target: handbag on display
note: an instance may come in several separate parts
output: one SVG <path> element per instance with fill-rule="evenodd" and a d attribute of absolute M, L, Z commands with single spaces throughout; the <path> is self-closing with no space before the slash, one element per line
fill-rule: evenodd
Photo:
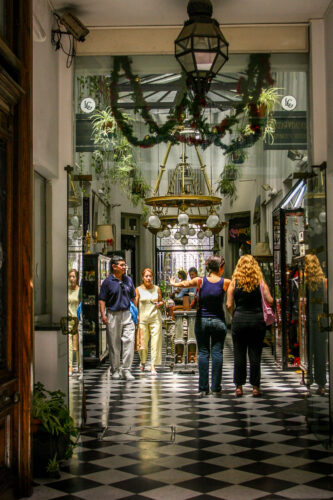
<path fill-rule="evenodd" d="M 275 319 L 275 314 L 273 308 L 266 302 L 264 294 L 264 282 L 260 282 L 260 288 L 262 300 L 262 306 L 264 319 L 266 326 L 270 326 L 274 323 Z"/>

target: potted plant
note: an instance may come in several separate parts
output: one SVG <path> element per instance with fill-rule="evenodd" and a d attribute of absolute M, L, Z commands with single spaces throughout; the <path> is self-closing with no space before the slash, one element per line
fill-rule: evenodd
<path fill-rule="evenodd" d="M 71 457 L 78 433 L 73 420 L 65 403 L 65 394 L 59 390 L 55 391 L 48 391 L 42 383 L 37 382 L 34 387 L 32 407 L 33 429 L 33 461 L 34 475 L 38 477 L 48 475 L 49 469 L 56 470 L 56 462 L 59 466 L 60 461 Z"/>
<path fill-rule="evenodd" d="M 230 198 L 231 202 L 236 198 L 237 189 L 235 181 L 236 181 L 239 175 L 239 169 L 234 163 L 229 163 L 224 166 L 223 172 L 220 175 L 219 180 L 217 185 L 217 189 L 220 193 L 226 197 Z"/>

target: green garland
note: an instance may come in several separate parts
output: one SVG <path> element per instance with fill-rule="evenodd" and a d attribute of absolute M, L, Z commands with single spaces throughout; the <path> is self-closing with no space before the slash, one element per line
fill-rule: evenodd
<path fill-rule="evenodd" d="M 184 142 L 201 146 L 205 148 L 213 144 L 223 149 L 227 153 L 242 148 L 251 146 L 262 136 L 267 116 L 262 116 L 258 100 L 262 89 L 272 86 L 274 82 L 270 73 L 270 54 L 251 54 L 246 76 L 240 78 L 237 85 L 237 91 L 241 98 L 235 107 L 235 113 L 223 119 L 219 124 L 210 126 L 204 116 L 204 110 L 207 105 L 206 98 L 195 95 L 193 100 L 187 90 L 187 86 L 182 89 L 179 101 L 171 112 L 165 124 L 159 126 L 150 112 L 148 103 L 145 101 L 138 76 L 132 73 L 129 58 L 124 56 L 115 57 L 113 69 L 111 74 L 110 91 L 110 102 L 113 116 L 123 134 L 131 144 L 146 149 L 162 142 L 170 142 L 174 143 Z M 121 69 L 132 86 L 134 97 L 135 112 L 140 113 L 150 132 L 142 140 L 135 136 L 133 126 L 125 115 L 120 111 L 119 98 L 119 78 Z M 228 144 L 223 143 L 223 139 L 227 132 L 231 133 L 240 120 L 245 110 L 248 110 L 248 128 L 250 134 L 245 136 L 240 134 Z M 186 137 L 176 129 L 184 122 L 185 117 L 190 120 L 191 128 L 200 132 L 200 138 Z"/>

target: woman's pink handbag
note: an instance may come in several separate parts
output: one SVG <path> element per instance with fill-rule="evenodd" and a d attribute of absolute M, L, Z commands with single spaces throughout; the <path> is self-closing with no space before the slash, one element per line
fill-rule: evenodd
<path fill-rule="evenodd" d="M 273 324 L 275 320 L 275 314 L 273 309 L 266 301 L 264 295 L 264 284 L 262 281 L 260 284 L 260 288 L 262 300 L 262 305 L 264 320 L 266 324 L 266 326 L 269 326 Z"/>

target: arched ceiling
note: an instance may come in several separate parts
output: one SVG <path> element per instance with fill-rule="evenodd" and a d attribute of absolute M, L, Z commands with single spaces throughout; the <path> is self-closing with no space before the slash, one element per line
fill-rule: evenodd
<path fill-rule="evenodd" d="M 187 18 L 187 0 L 60 0 L 48 0 L 56 11 L 68 8 L 88 27 L 94 27 L 141 26 L 171 26 L 182 25 Z M 213 15 L 222 25 L 239 24 L 274 23 L 300 23 L 307 22 L 311 19 L 322 18 L 332 2 L 332 0 L 212 0 L 214 10 Z"/>

